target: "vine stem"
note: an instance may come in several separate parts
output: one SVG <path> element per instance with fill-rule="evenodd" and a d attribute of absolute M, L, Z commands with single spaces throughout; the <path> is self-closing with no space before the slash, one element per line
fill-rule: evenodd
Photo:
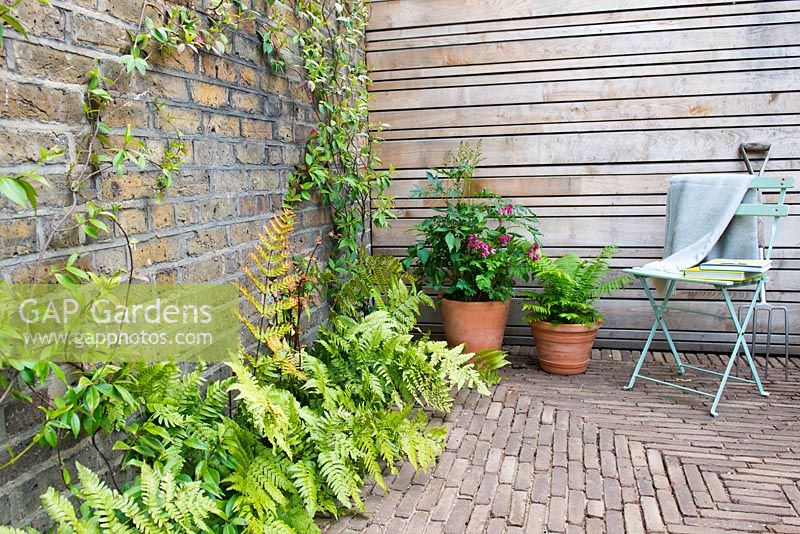
<path fill-rule="evenodd" d="M 115 488 L 118 492 L 122 492 L 116 478 L 115 474 L 114 469 L 110 462 L 106 456 L 101 450 L 97 444 L 96 439 L 96 433 L 91 435 L 91 443 L 106 465 L 113 484 Z"/>
<path fill-rule="evenodd" d="M 9 382 L 8 386 L 0 398 L 0 405 L 7 398 L 14 388 L 16 384 L 19 374 L 17 371 Z"/>

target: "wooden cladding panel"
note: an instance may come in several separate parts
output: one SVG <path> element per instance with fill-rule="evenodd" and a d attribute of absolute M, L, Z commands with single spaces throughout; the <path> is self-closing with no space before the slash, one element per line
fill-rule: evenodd
<path fill-rule="evenodd" d="M 424 169 L 439 165 L 445 153 L 462 141 L 481 142 L 484 160 L 476 175 L 477 187 L 486 187 L 538 213 L 545 247 L 555 257 L 571 250 L 583 255 L 595 254 L 606 243 L 618 243 L 621 249 L 611 265 L 616 270 L 660 258 L 663 239 L 665 194 L 670 177 L 676 174 L 745 172 L 737 150 L 741 142 L 761 141 L 774 144 L 768 173 L 800 176 L 800 0 L 743 2 L 639 0 L 616 1 L 426 0 L 388 0 L 373 2 L 367 58 L 375 81 L 370 94 L 371 121 L 390 125 L 378 152 L 383 161 L 397 169 L 390 193 L 396 196 L 398 219 L 389 228 L 373 230 L 374 251 L 401 257 L 414 238 L 413 225 L 433 213 L 436 201 L 409 198 L 410 189 L 424 181 Z M 792 320 L 789 335 L 792 353 L 800 353 L 800 191 L 789 193 L 790 217 L 784 221 L 776 245 L 769 301 L 789 307 Z M 634 349 L 640 347 L 652 321 L 642 289 L 633 286 L 599 304 L 608 319 L 598 341 L 600 346 Z M 712 317 L 672 314 L 673 333 L 686 350 L 727 350 L 732 338 L 724 323 Z M 715 292 L 686 288 L 675 297 L 681 305 L 697 305 L 707 311 L 722 311 L 722 304 L 697 302 Z M 507 331 L 508 342 L 531 342 L 516 300 Z M 431 310 L 421 318 L 422 326 L 440 332 L 439 315 Z M 747 294 L 738 290 L 733 296 L 741 303 Z"/>

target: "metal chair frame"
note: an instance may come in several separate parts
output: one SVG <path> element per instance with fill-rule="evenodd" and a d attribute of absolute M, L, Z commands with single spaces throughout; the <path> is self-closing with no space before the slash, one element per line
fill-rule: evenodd
<path fill-rule="evenodd" d="M 695 280 L 676 275 L 639 267 L 623 270 L 640 280 L 656 317 L 626 388 L 631 390 L 639 378 L 681 390 L 714 398 L 709 412 L 714 416 L 718 415 L 717 409 L 728 380 L 755 384 L 759 393 L 764 396 L 769 395 L 764 389 L 745 337 L 746 329 L 768 277 L 768 273 L 742 282 L 734 282 L 719 280 Z M 722 318 L 732 320 L 736 333 L 736 340 L 723 373 L 683 362 L 671 337 L 664 314 L 667 309 Z M 651 345 L 658 330 L 663 333 L 681 375 L 688 369 L 721 377 L 716 392 L 708 392 L 643 375 L 641 370 Z M 748 186 L 752 189 L 779 191 L 777 203 L 771 204 L 757 204 L 743 203 L 738 207 L 735 216 L 772 217 L 772 226 L 764 257 L 769 261 L 781 218 L 788 216 L 788 207 L 785 203 L 786 192 L 795 185 L 792 177 L 754 176 Z M 678 282 L 709 286 L 721 292 L 726 306 L 726 314 L 718 314 L 668 305 L 670 298 Z M 744 318 L 741 322 L 729 293 L 730 289 L 752 288 L 753 293 L 747 306 Z M 752 379 L 730 375 L 741 350 L 752 373 Z M 647 278 L 655 278 L 668 281 L 664 296 L 660 303 L 656 301 L 648 283 Z"/>

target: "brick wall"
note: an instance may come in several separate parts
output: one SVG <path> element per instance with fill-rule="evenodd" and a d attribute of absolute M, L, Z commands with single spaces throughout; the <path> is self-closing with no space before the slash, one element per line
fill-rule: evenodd
<path fill-rule="evenodd" d="M 132 172 L 122 177 L 108 176 L 97 179 L 86 192 L 104 204 L 119 203 L 121 222 L 138 242 L 135 251 L 135 277 L 158 282 L 226 282 L 238 276 L 241 263 L 270 214 L 281 207 L 288 176 L 300 159 L 313 118 L 305 88 L 296 77 L 272 74 L 260 55 L 260 42 L 252 27 L 245 25 L 231 37 L 232 50 L 223 57 L 186 52 L 178 58 L 154 58 L 146 78 L 122 79 L 106 122 L 121 130 L 129 122 L 151 147 L 161 147 L 171 134 L 162 112 L 169 111 L 187 139 L 190 152 L 185 165 L 161 203 L 155 200 L 153 172 Z M 61 145 L 68 155 L 43 169 L 53 187 L 41 189 L 39 216 L 0 200 L 0 279 L 11 282 L 29 281 L 38 255 L 52 223 L 72 201 L 65 184 L 66 161 L 72 158 L 86 125 L 81 109 L 87 71 L 97 60 L 104 74 L 115 76 L 121 67 L 115 61 L 128 43 L 126 31 L 134 29 L 140 13 L 142 0 L 52 0 L 49 7 L 23 0 L 19 17 L 31 31 L 28 41 L 9 31 L 0 60 L 0 175 L 11 174 L 29 166 L 37 157 L 39 146 Z M 61 483 L 56 457 L 36 446 L 18 463 L 0 473 L 0 524 L 42 524 L 37 498 L 49 485 Z M 57 236 L 45 257 L 45 264 L 55 263 L 78 250 L 85 265 L 103 273 L 126 267 L 125 244 L 120 235 L 94 241 L 72 229 Z M 28 443 L 40 418 L 37 409 L 7 399 L 0 408 L 0 444 L 18 451 Z M 313 203 L 301 209 L 295 244 L 304 249 L 329 232 L 328 213 Z M 100 458 L 81 442 L 65 448 L 63 455 L 69 466 L 76 459 L 92 468 L 102 469 Z M 325 312 L 318 312 L 314 322 L 322 320 Z M 154 100 L 164 104 L 159 114 Z M 2 452 L 0 463 L 6 462 L 7 452 Z"/>

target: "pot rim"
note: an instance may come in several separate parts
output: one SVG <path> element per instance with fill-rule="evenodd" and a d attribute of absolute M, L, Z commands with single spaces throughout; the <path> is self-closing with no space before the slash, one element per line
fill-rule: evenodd
<path fill-rule="evenodd" d="M 465 305 L 483 305 L 500 304 L 504 305 L 506 304 L 510 304 L 511 300 L 512 299 L 508 299 L 504 301 L 494 301 L 490 300 L 486 301 L 462 301 L 453 299 L 449 299 L 445 297 L 441 297 L 440 299 L 443 303 L 445 301 L 450 302 L 457 303 Z"/>
<path fill-rule="evenodd" d="M 545 321 L 539 321 L 531 322 L 530 325 L 532 329 L 537 327 L 552 331 L 569 332 L 590 332 L 599 330 L 604 322 L 603 320 L 599 320 L 590 327 L 587 327 L 582 324 L 555 324 Z"/>

